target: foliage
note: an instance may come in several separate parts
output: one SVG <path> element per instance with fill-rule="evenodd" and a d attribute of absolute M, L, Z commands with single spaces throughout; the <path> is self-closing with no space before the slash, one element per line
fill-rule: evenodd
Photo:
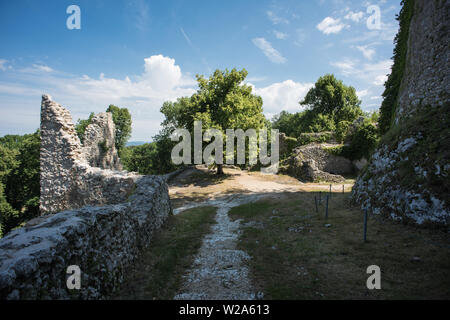
<path fill-rule="evenodd" d="M 363 123 L 357 127 L 355 131 L 352 135 L 350 144 L 342 146 L 332 148 L 328 148 L 328 151 L 336 155 L 343 156 L 352 160 L 357 160 L 363 158 L 369 159 L 370 156 L 375 149 L 378 143 L 378 131 L 375 125 L 369 120 L 365 119 Z"/>
<path fill-rule="evenodd" d="M 75 129 L 78 136 L 81 142 L 82 143 L 83 143 L 84 135 L 85 132 L 88 125 L 89 126 L 92 122 L 92 120 L 94 116 L 94 114 L 92 111 L 87 119 L 78 119 L 76 126 L 75 124 Z"/>
<path fill-rule="evenodd" d="M 325 137 L 319 137 L 304 135 L 304 133 L 331 131 L 335 131 L 335 136 L 338 141 L 343 141 L 347 134 L 347 130 L 350 124 L 357 118 L 363 114 L 354 88 L 350 86 L 346 86 L 341 80 L 337 80 L 332 74 L 326 74 L 317 80 L 314 87 L 310 89 L 305 97 L 299 104 L 309 107 L 308 109 L 294 114 L 284 111 L 273 118 L 273 127 L 278 129 L 287 135 L 299 138 L 300 144 L 305 144 L 309 142 L 324 142 Z"/>
<path fill-rule="evenodd" d="M 362 114 L 362 110 L 360 108 L 361 101 L 359 100 L 353 87 L 344 85 L 341 80 L 337 80 L 333 74 L 326 74 L 318 79 L 315 84 L 314 87 L 309 90 L 304 99 L 299 103 L 308 107 L 319 114 L 331 116 L 334 120 L 336 124 L 341 121 L 353 121 L 358 116 Z"/>
<path fill-rule="evenodd" d="M 126 144 L 131 136 L 132 126 L 131 114 L 129 112 L 127 108 L 121 108 L 114 105 L 110 105 L 106 111 L 112 113 L 113 121 L 115 125 L 116 130 L 115 137 L 115 144 L 117 149 L 120 157 L 123 148 L 125 148 Z"/>
<path fill-rule="evenodd" d="M 136 146 L 126 147 L 122 153 L 123 155 L 121 159 L 125 167 L 128 171 L 132 171 L 137 172 L 141 174 L 147 175 L 156 174 L 158 173 L 157 168 L 158 161 L 157 160 L 157 147 L 155 142 L 154 142 Z"/>
<path fill-rule="evenodd" d="M 299 138 L 302 133 L 319 132 L 327 131 L 331 131 L 335 129 L 335 125 L 333 119 L 329 115 L 318 113 L 313 110 L 306 110 L 293 114 L 288 113 L 290 112 L 283 111 L 272 120 L 273 122 L 272 124 L 273 128 L 277 129 L 281 132 L 285 133 L 285 135 Z"/>
<path fill-rule="evenodd" d="M 176 102 L 165 102 L 160 110 L 166 118 L 162 124 L 167 133 L 176 128 L 183 128 L 188 129 L 192 134 L 194 121 L 202 121 L 202 125 L 204 130 L 211 128 L 219 129 L 224 134 L 226 129 L 240 128 L 245 131 L 250 128 L 257 130 L 263 128 L 266 123 L 265 119 L 262 113 L 262 101 L 261 97 L 252 94 L 252 86 L 242 84 L 248 72 L 244 69 L 240 71 L 233 69 L 224 71 L 216 70 L 207 80 L 201 75 L 197 75 L 197 79 L 199 90 L 190 97 L 179 98 Z M 218 173 L 220 173 L 220 166 L 218 166 Z"/>
<path fill-rule="evenodd" d="M 18 215 L 18 211 L 12 208 L 10 204 L 8 203 L 4 194 L 4 187 L 2 183 L 0 183 L 0 238 L 17 225 Z"/>
<path fill-rule="evenodd" d="M 402 0 L 401 4 L 402 6 L 399 14 L 396 18 L 399 22 L 399 30 L 394 40 L 395 47 L 394 50 L 392 70 L 385 84 L 385 89 L 382 95 L 384 99 L 381 105 L 380 110 L 379 128 L 381 136 L 388 131 L 392 124 L 397 106 L 397 100 L 400 87 L 403 77 L 405 67 L 407 52 L 407 46 L 410 22 L 413 16 L 414 0 Z"/>
<path fill-rule="evenodd" d="M 109 147 L 107 145 L 107 141 L 105 140 L 102 141 L 98 143 L 99 148 L 102 153 L 106 153 L 109 149 Z"/>
<path fill-rule="evenodd" d="M 22 136 L 6 136 L 0 139 L 0 212 L 1 216 L 0 221 L 2 228 L 3 234 L 5 234 L 25 221 L 39 215 L 39 202 L 40 190 L 39 179 L 40 173 L 39 166 L 40 144 L 40 134 L 38 130 L 36 133 Z"/>
<path fill-rule="evenodd" d="M 297 140 L 298 141 L 298 145 L 304 145 L 312 143 L 323 143 L 329 141 L 333 138 L 333 133 L 329 131 L 325 131 L 327 132 L 313 133 L 302 133 Z"/>
<path fill-rule="evenodd" d="M 344 120 L 341 121 L 340 120 L 336 126 L 335 133 L 335 137 L 338 142 L 342 143 L 346 137 L 348 132 L 349 127 L 351 123 L 351 122 Z"/>

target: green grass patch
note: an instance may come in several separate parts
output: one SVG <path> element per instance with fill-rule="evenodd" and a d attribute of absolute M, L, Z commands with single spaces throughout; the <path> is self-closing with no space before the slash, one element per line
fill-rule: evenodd
<path fill-rule="evenodd" d="M 216 207 L 207 206 L 187 210 L 177 215 L 170 216 L 164 226 L 156 233 L 148 250 L 145 251 L 139 260 L 135 264 L 133 269 L 125 280 L 117 299 L 172 299 L 182 285 L 182 276 L 187 269 L 192 265 L 194 256 L 201 246 L 203 237 L 211 231 L 211 227 L 215 222 L 214 218 L 216 213 Z"/>
<path fill-rule="evenodd" d="M 249 262 L 251 279 L 259 291 L 263 291 L 266 299 L 446 299 L 450 298 L 450 280 L 447 275 L 450 265 L 450 236 L 445 233 L 405 226 L 391 221 L 370 218 L 368 224 L 368 242 L 362 242 L 363 216 L 360 210 L 349 205 L 349 194 L 333 193 L 329 203 L 329 218 L 325 219 L 324 200 L 319 206 L 319 213 L 315 212 L 314 193 L 303 193 L 285 194 L 280 200 L 265 200 L 236 207 L 230 210 L 230 218 L 235 219 L 242 219 L 242 232 L 238 246 L 252 256 Z M 381 290 L 367 290 L 366 281 L 369 276 L 366 272 L 367 267 L 374 264 L 381 267 Z M 412 257 L 419 257 L 420 261 L 415 261 Z"/>

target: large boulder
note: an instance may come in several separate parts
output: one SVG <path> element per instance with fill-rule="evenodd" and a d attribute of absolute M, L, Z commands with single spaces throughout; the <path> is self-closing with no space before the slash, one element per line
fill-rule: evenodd
<path fill-rule="evenodd" d="M 336 156 L 326 149 L 337 145 L 323 144 L 318 144 L 315 143 L 295 148 L 293 154 L 285 161 L 286 165 L 284 169 L 287 173 L 297 178 L 302 181 L 318 181 L 341 182 L 345 180 L 342 174 L 350 174 L 354 172 L 354 167 L 351 161 L 341 156 Z"/>

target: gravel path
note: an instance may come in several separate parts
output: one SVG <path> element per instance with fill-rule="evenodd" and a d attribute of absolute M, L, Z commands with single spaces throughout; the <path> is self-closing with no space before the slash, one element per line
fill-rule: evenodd
<path fill-rule="evenodd" d="M 229 210 L 233 207 L 246 203 L 255 201 L 259 199 L 262 195 L 251 194 L 249 195 L 233 195 L 222 198 L 222 199 L 210 200 L 200 203 L 191 204 L 174 210 L 174 215 L 189 208 L 208 205 L 218 207 L 216 218 L 217 223 L 212 228 L 212 233 L 206 236 L 199 251 L 195 257 L 194 262 L 190 269 L 184 276 L 184 283 L 180 292 L 173 298 L 180 300 L 186 299 L 193 300 L 205 299 L 214 300 L 239 300 L 261 298 L 261 294 L 256 293 L 251 283 L 248 275 L 249 271 L 245 263 L 250 258 L 246 252 L 236 249 L 237 242 L 240 234 L 239 226 L 240 220 L 231 221 L 228 215 Z"/>

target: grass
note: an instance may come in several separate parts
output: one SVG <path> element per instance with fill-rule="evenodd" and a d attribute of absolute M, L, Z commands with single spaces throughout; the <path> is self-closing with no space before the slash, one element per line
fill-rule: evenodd
<path fill-rule="evenodd" d="M 118 294 L 117 299 L 172 299 L 182 285 L 182 276 L 187 269 L 192 265 L 194 256 L 200 247 L 204 236 L 210 232 L 211 227 L 215 222 L 214 218 L 216 213 L 216 207 L 205 206 L 187 210 L 177 215 L 170 216 L 164 226 L 155 234 L 149 249 L 144 252 L 124 281 L 124 285 Z"/>
<path fill-rule="evenodd" d="M 368 242 L 362 242 L 363 216 L 360 210 L 349 205 L 348 194 L 333 194 L 329 204 L 329 218 L 325 220 L 324 201 L 319 207 L 319 213 L 315 213 L 314 200 L 314 193 L 305 193 L 284 194 L 282 199 L 263 200 L 253 204 L 246 204 L 230 209 L 231 219 L 243 219 L 239 247 L 250 254 L 252 258 L 249 262 L 253 282 L 259 291 L 263 291 L 267 299 L 450 299 L 450 281 L 448 274 L 450 267 L 450 235 L 446 233 L 406 226 L 387 220 L 381 220 L 370 217 L 368 223 Z M 381 268 L 381 290 L 369 290 L 365 285 L 369 276 L 366 272 L 367 267 L 375 264 Z"/>

